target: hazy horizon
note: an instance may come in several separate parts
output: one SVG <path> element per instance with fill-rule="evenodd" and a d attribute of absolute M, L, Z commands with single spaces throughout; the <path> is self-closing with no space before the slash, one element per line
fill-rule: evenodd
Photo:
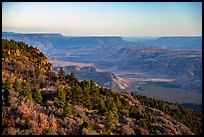
<path fill-rule="evenodd" d="M 6 31 L 2 31 L 2 33 L 13 33 L 28 34 L 61 34 L 62 36 L 75 37 L 131 37 L 150 38 L 165 37 L 202 37 L 202 35 L 172 35 L 156 36 L 148 36 L 150 35 L 144 36 L 130 36 L 114 35 L 65 35 L 61 33 L 53 32 L 54 33 L 50 32 L 30 32 L 26 33 L 20 32 Z"/>
<path fill-rule="evenodd" d="M 27 33 L 59 33 L 65 36 L 112 36 L 135 37 L 150 37 L 173 36 L 202 36 L 202 2 L 64 2 L 33 2 L 2 2 L 2 31 L 6 32 Z"/>

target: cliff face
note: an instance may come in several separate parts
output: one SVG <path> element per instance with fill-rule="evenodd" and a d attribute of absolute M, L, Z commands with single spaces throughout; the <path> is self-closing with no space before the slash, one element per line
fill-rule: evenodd
<path fill-rule="evenodd" d="M 85 81 L 79 82 L 72 72 L 70 75 L 65 75 L 62 68 L 58 74 L 53 72 L 47 58 L 36 48 L 30 47 L 24 43 L 20 42 L 2 40 L 2 128 L 3 134 L 25 134 L 29 135 L 40 134 L 48 135 L 52 134 L 67 135 L 73 135 L 90 134 L 94 135 L 107 134 L 124 135 L 126 134 L 147 135 L 151 134 L 156 135 L 180 135 L 187 134 L 189 135 L 202 133 L 201 126 L 201 113 L 185 109 L 176 104 L 161 101 L 155 99 L 151 100 L 145 97 L 138 96 L 134 96 L 130 94 L 102 88 L 98 86 L 92 81 Z M 186 119 L 189 123 L 185 123 Z"/>
<path fill-rule="evenodd" d="M 148 42 L 145 44 L 148 44 L 156 46 L 162 46 L 175 49 L 179 49 L 196 50 L 201 51 L 202 49 L 202 37 L 200 36 L 195 36 L 189 37 L 191 36 L 187 37 L 183 36 L 184 37 L 180 36 L 181 37 L 177 36 L 179 37 L 161 37 L 156 40 L 150 41 L 152 42 Z"/>
<path fill-rule="evenodd" d="M 43 52 L 49 51 L 53 46 L 52 40 L 62 39 L 62 35 L 60 34 L 30 34 L 14 33 L 9 33 L 3 32 L 2 35 L 2 39 L 8 39 L 8 40 L 12 39 L 18 41 L 22 41 L 27 44 L 38 48 Z"/>
<path fill-rule="evenodd" d="M 33 34 L 29 34 L 15 33 L 9 32 L 11 33 L 6 32 L 2 32 L 2 38 L 7 39 L 13 39 L 17 41 L 22 41 L 32 46 L 37 47 L 45 53 L 55 50 L 62 50 L 60 49 L 66 50 L 82 48 L 97 49 L 108 47 L 117 47 L 129 45 L 135 45 L 135 43 L 134 42 L 130 42 L 124 41 L 121 37 L 117 36 L 105 37 L 107 36 L 101 37 L 94 36 L 92 37 L 69 37 L 63 36 L 60 34 L 37 34 L 39 33 Z"/>
<path fill-rule="evenodd" d="M 201 51 L 176 50 L 162 49 L 158 47 L 135 47 L 131 46 L 133 47 L 126 47 L 121 49 L 113 56 L 112 60 L 109 60 L 109 65 L 108 63 L 102 66 L 111 66 L 113 63 L 114 67 L 119 67 L 118 68 L 118 70 L 137 72 L 142 72 L 146 73 L 151 76 L 159 78 L 163 78 L 172 79 L 176 82 L 172 83 L 183 88 L 201 90 L 202 88 L 202 55 Z M 117 66 L 117 64 L 121 64 L 119 65 Z"/>

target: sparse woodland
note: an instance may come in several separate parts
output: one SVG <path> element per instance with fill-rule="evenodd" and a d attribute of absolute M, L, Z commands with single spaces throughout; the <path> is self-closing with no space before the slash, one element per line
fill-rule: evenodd
<path fill-rule="evenodd" d="M 202 134 L 202 113 L 183 108 L 178 104 L 169 103 L 161 100 L 148 98 L 144 96 L 136 96 L 126 93 L 100 87 L 96 85 L 94 81 L 79 81 L 73 73 L 66 75 L 62 68 L 58 74 L 52 71 L 52 67 L 48 60 L 39 49 L 29 46 L 22 42 L 17 42 L 13 40 L 3 40 L 2 41 L 2 134 L 5 135 L 61 135 L 99 135 L 103 134 L 108 135 L 128 135 L 132 134 L 141 135 L 185 135 Z"/>

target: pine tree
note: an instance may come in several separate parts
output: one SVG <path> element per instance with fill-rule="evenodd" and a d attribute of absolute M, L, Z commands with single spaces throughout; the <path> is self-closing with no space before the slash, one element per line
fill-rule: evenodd
<path fill-rule="evenodd" d="M 122 105 L 121 101 L 120 101 L 118 96 L 116 96 L 115 99 L 116 105 L 119 113 L 121 113 L 122 109 Z"/>
<path fill-rule="evenodd" d="M 58 74 L 59 78 L 64 79 L 65 79 L 65 73 L 63 69 L 61 67 L 60 70 Z"/>
<path fill-rule="evenodd" d="M 21 92 L 22 88 L 21 87 L 20 81 L 19 83 L 18 79 L 15 79 L 14 84 L 13 86 L 15 91 L 17 92 Z"/>
<path fill-rule="evenodd" d="M 86 106 L 90 111 L 93 107 L 93 106 L 90 98 L 87 98 L 86 105 Z"/>
<path fill-rule="evenodd" d="M 68 116 L 71 116 L 73 112 L 72 111 L 71 104 L 70 103 L 66 103 L 66 104 L 63 108 L 63 114 L 62 115 L 64 118 Z"/>
<path fill-rule="evenodd" d="M 62 88 L 61 86 L 57 88 L 56 96 L 58 99 L 58 103 L 57 101 L 58 107 L 64 108 L 63 107 L 66 100 L 66 95 L 64 91 L 63 86 Z"/>
<path fill-rule="evenodd" d="M 129 116 L 137 119 L 143 118 L 144 116 L 140 109 L 139 108 L 135 106 L 131 106 L 129 112 Z"/>
<path fill-rule="evenodd" d="M 99 99 L 98 108 L 98 112 L 102 114 L 104 114 L 108 111 L 106 107 L 103 99 L 101 98 Z"/>
<path fill-rule="evenodd" d="M 85 129 L 83 128 L 92 129 L 93 127 L 88 121 L 84 121 L 82 125 L 81 124 L 80 129 Z"/>
<path fill-rule="evenodd" d="M 11 83 L 10 78 L 7 78 L 5 82 L 4 89 L 11 90 Z"/>
<path fill-rule="evenodd" d="M 64 90 L 64 91 L 66 95 L 66 102 L 69 102 L 72 98 L 72 93 L 70 88 L 69 87 L 65 87 Z"/>
<path fill-rule="evenodd" d="M 83 81 L 81 86 L 83 91 L 83 95 L 82 102 L 85 102 L 85 104 L 88 108 L 88 105 L 90 109 L 91 108 L 93 107 L 91 103 L 90 90 L 90 82 L 88 81 Z"/>
<path fill-rule="evenodd" d="M 72 86 L 72 90 L 71 88 L 72 94 L 72 102 L 76 102 L 74 103 L 78 102 L 76 103 L 79 104 L 81 103 L 81 98 L 83 97 L 82 93 L 83 95 L 83 92 L 80 86 L 77 84 L 76 86 Z"/>
<path fill-rule="evenodd" d="M 32 100 L 32 95 L 29 83 L 25 80 L 24 81 L 22 85 L 22 89 L 20 93 L 25 96 L 29 98 L 28 99 Z"/>
<path fill-rule="evenodd" d="M 114 115 L 115 118 L 118 118 L 118 110 L 116 104 L 113 102 L 111 102 L 111 106 L 110 109 Z"/>
<path fill-rule="evenodd" d="M 90 80 L 90 87 L 92 92 L 95 88 L 96 86 L 96 85 L 94 81 L 92 80 Z"/>
<path fill-rule="evenodd" d="M 115 127 L 114 123 L 113 123 L 115 119 L 114 120 L 114 116 L 112 112 L 110 111 L 109 110 L 106 114 L 106 124 L 105 124 L 107 129 L 110 130 L 115 129 Z"/>
<path fill-rule="evenodd" d="M 43 101 L 41 92 L 37 89 L 34 89 L 32 93 L 33 93 L 33 100 L 37 103 L 42 103 L 42 101 Z"/>
<path fill-rule="evenodd" d="M 5 99 L 5 106 L 8 106 L 6 107 L 10 106 L 9 99 L 8 98 L 10 94 L 11 88 L 11 83 L 9 78 L 7 78 L 4 85 L 4 90 L 3 94 Z"/>
<path fill-rule="evenodd" d="M 73 73 L 70 73 L 69 78 L 69 79 L 71 86 L 74 86 L 80 82 L 78 80 Z"/>

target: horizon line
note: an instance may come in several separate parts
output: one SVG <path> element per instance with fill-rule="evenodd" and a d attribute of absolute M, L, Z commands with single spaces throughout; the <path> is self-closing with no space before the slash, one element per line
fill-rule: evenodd
<path fill-rule="evenodd" d="M 2 31 L 2 33 L 7 33 L 22 34 L 45 34 L 46 36 L 46 34 L 50 35 L 48 34 L 60 35 L 70 37 L 202 37 L 202 35 L 162 35 L 158 36 L 152 35 L 138 35 L 140 36 L 136 35 L 129 35 L 131 36 L 123 35 L 65 35 L 61 33 L 51 32 L 28 32 L 24 33 L 22 32 L 6 31 Z"/>

